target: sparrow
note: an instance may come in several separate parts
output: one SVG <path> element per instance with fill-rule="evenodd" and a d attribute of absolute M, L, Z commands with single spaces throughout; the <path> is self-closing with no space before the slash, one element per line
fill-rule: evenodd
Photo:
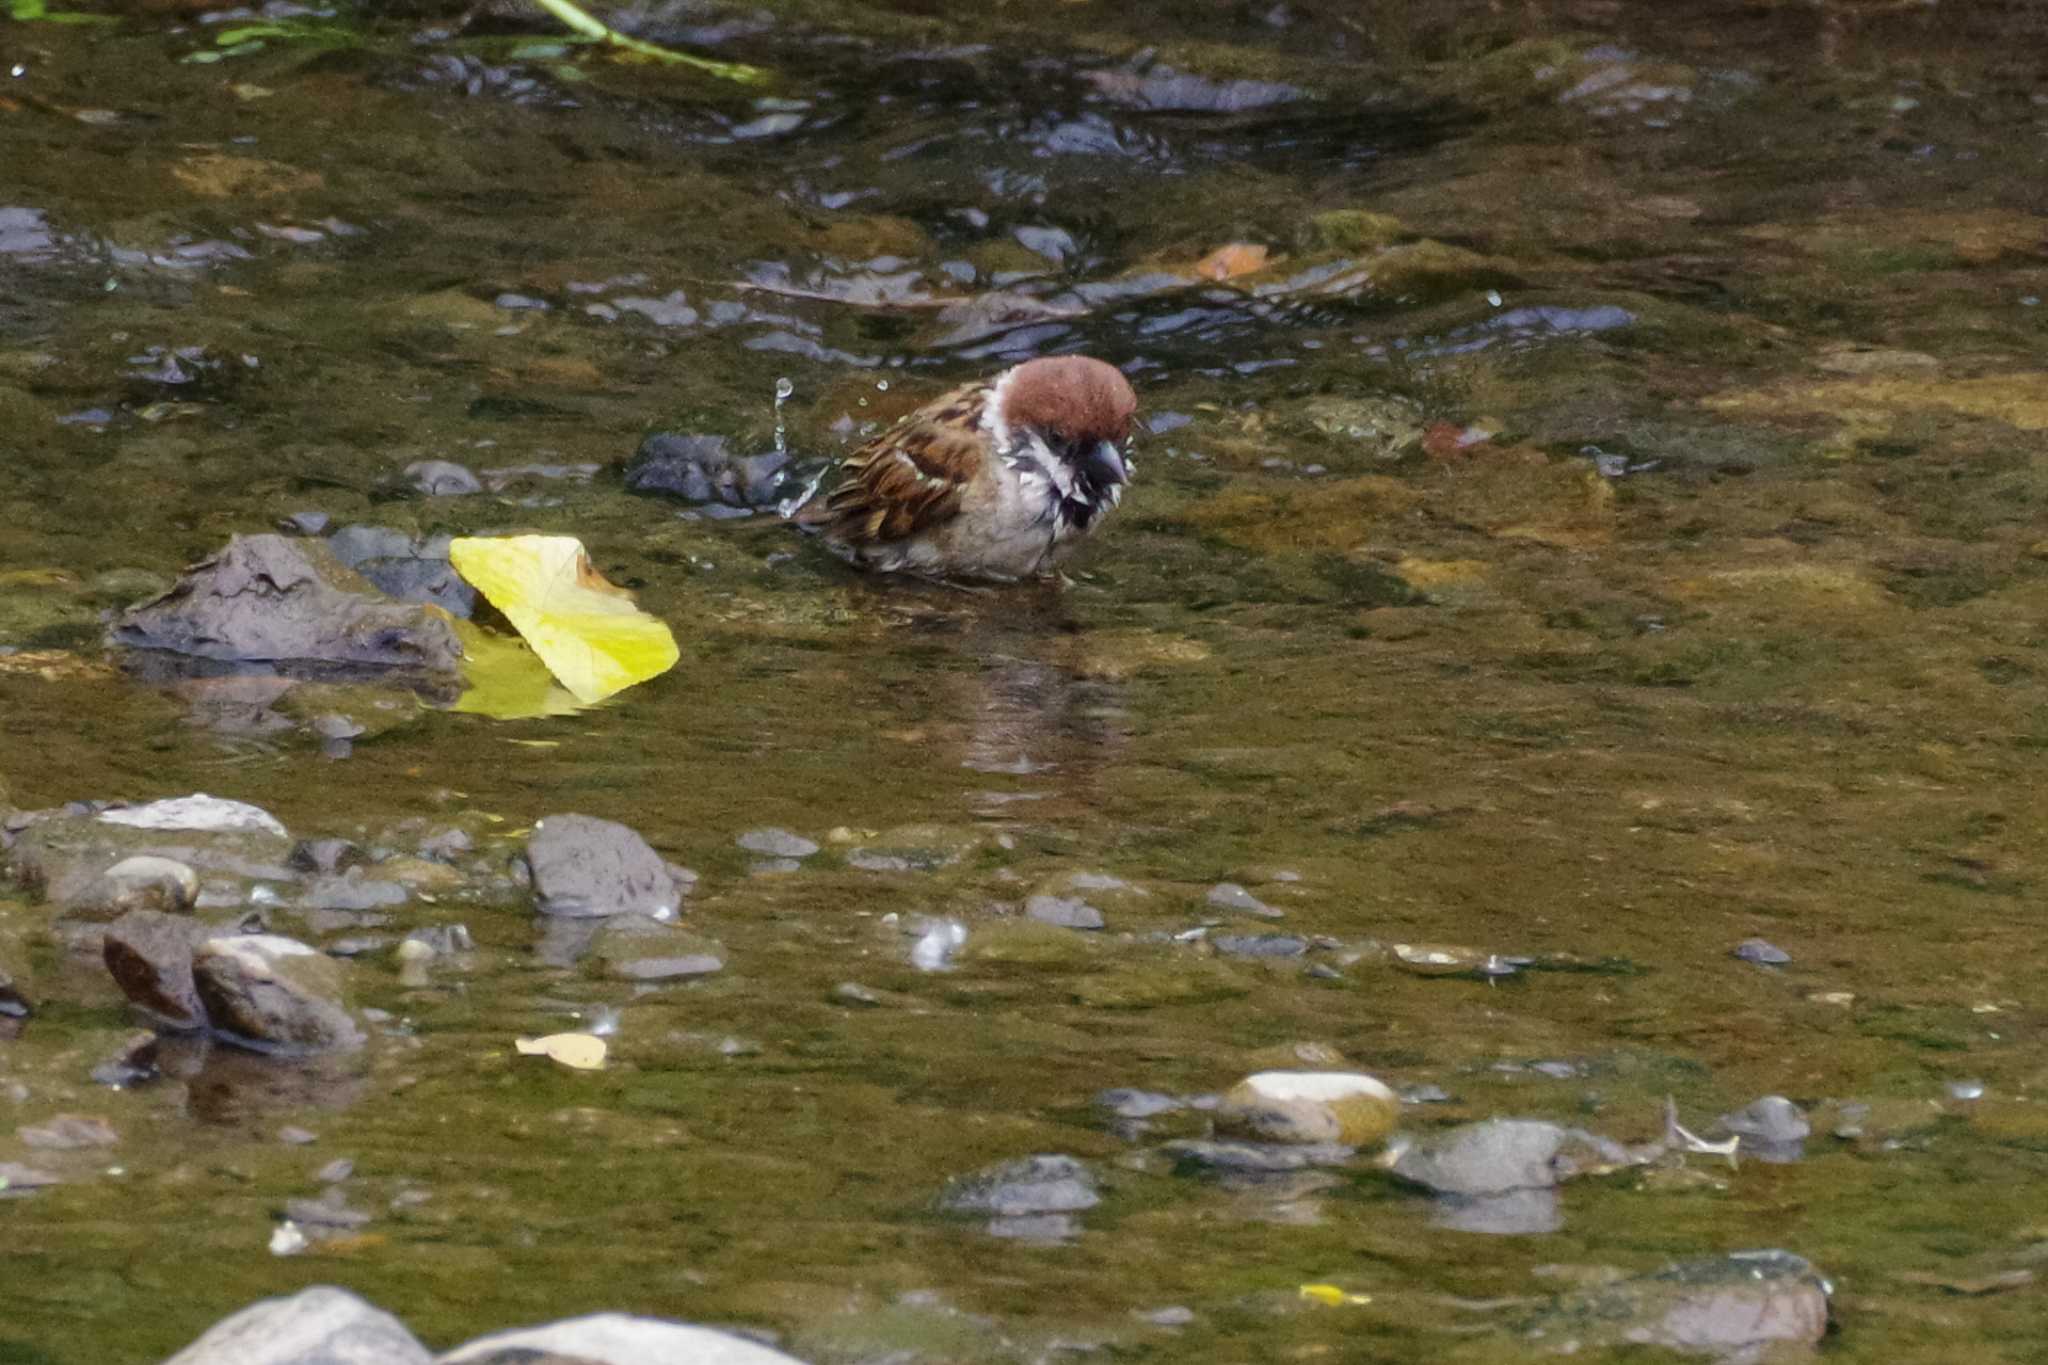
<path fill-rule="evenodd" d="M 957 388 L 912 413 L 844 458 L 838 484 L 821 496 L 813 495 L 793 514 L 797 524 L 820 533 L 828 548 L 859 568 L 943 579 L 1017 580 L 1051 573 L 1117 506 L 1134 470 L 1128 447 L 1138 400 L 1124 376 L 1113 365 L 1083 356 L 1057 356 L 1023 362 L 987 380 Z"/>

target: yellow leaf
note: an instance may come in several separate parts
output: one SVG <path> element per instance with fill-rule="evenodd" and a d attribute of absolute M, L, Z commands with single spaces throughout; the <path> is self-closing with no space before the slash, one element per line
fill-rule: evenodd
<path fill-rule="evenodd" d="M 1350 1293 L 1334 1285 L 1325 1283 L 1301 1284 L 1298 1292 L 1300 1298 L 1334 1307 L 1371 1303 L 1370 1296 Z"/>
<path fill-rule="evenodd" d="M 457 619 L 452 622 L 463 647 L 462 671 L 466 688 L 451 709 L 503 720 L 526 719 L 573 714 L 582 708 L 576 697 L 564 689 L 532 650 L 520 640 L 484 630 L 469 621 Z"/>
<path fill-rule="evenodd" d="M 578 1070 L 595 1070 L 604 1068 L 608 1048 L 605 1040 L 591 1033 L 561 1033 L 535 1038 L 517 1038 L 514 1045 L 520 1054 L 545 1056 L 562 1065 Z"/>
<path fill-rule="evenodd" d="M 634 606 L 631 595 L 598 575 L 582 545 L 571 536 L 517 536 L 498 538 L 458 538 L 450 544 L 450 559 L 457 571 L 502 612 L 556 678 L 582 703 L 593 703 L 672 668 L 680 655 L 668 626 Z"/>
<path fill-rule="evenodd" d="M 1204 278 L 1221 281 L 1263 270 L 1269 263 L 1270 257 L 1268 249 L 1262 245 L 1242 243 L 1231 243 L 1215 249 L 1195 264 L 1194 272 Z"/>

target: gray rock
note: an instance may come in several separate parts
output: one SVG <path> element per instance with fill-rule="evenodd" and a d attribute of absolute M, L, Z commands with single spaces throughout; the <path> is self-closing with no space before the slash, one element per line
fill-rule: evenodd
<path fill-rule="evenodd" d="M 1532 1188 L 1475 1196 L 1441 1195 L 1432 1201 L 1431 1224 L 1451 1231 L 1498 1236 L 1543 1235 L 1563 1228 L 1562 1203 L 1555 1188 Z"/>
<path fill-rule="evenodd" d="M 1731 950 L 1733 957 L 1759 965 L 1778 966 L 1789 964 L 1792 960 L 1790 954 L 1761 938 L 1751 938 L 1744 941 Z"/>
<path fill-rule="evenodd" d="M 667 921 L 677 915 L 682 895 L 664 860 L 636 833 L 622 824 L 581 815 L 551 815 L 537 823 L 527 842 L 526 859 L 532 875 L 537 909 L 543 914 L 571 917 L 638 915 Z"/>
<path fill-rule="evenodd" d="M 414 491 L 427 496 L 466 496 L 483 492 L 483 485 L 476 475 L 464 465 L 444 460 L 424 460 L 408 464 L 403 471 L 403 482 Z"/>
<path fill-rule="evenodd" d="M 240 935 L 206 940 L 196 951 L 193 964 L 194 985 L 212 1026 L 231 1039 L 259 1050 L 305 1055 L 359 1048 L 365 1038 L 343 1004 L 343 964 L 297 941 L 274 935 Z"/>
<path fill-rule="evenodd" d="M 1636 1158 L 1618 1144 L 1584 1131 L 1540 1120 L 1496 1119 L 1454 1128 L 1425 1145 L 1415 1144 L 1400 1152 L 1391 1168 L 1397 1176 L 1442 1194 L 1465 1196 L 1497 1195 L 1524 1189 L 1551 1188 L 1589 1169 L 1632 1164 Z"/>
<path fill-rule="evenodd" d="M 208 1018 L 195 988 L 192 965 L 196 947 L 217 932 L 213 927 L 191 919 L 155 911 L 130 911 L 105 929 L 102 951 L 107 969 L 128 999 L 158 1022 L 178 1031 L 204 1029 Z"/>
<path fill-rule="evenodd" d="M 99 1118 L 75 1115 L 60 1115 L 42 1124 L 21 1126 L 16 1134 L 27 1147 L 45 1150 L 74 1150 L 119 1145 L 119 1134 L 105 1121 Z"/>
<path fill-rule="evenodd" d="M 337 558 L 326 542 L 267 534 L 234 538 L 221 553 L 194 566 L 167 594 L 119 614 L 109 634 L 112 644 L 207 659 L 408 669 L 452 675 L 458 671 L 463 651 L 449 623 L 418 606 L 390 600 Z"/>
<path fill-rule="evenodd" d="M 1205 898 L 1209 906 L 1234 913 L 1246 914 L 1264 918 L 1280 918 L 1285 913 L 1261 901 L 1244 887 L 1234 883 L 1219 883 L 1210 889 Z"/>
<path fill-rule="evenodd" d="M 212 830 L 138 826 L 108 816 L 175 819 L 165 808 L 176 806 L 189 811 L 188 797 L 177 803 L 164 802 L 102 813 L 54 814 L 38 819 L 15 835 L 12 847 L 0 853 L 6 872 L 25 889 L 58 906 L 69 919 L 104 922 L 119 917 L 107 904 L 112 888 L 105 875 L 107 870 L 139 854 L 181 863 L 201 875 L 201 903 L 222 903 L 219 882 L 226 880 L 246 884 L 234 890 L 236 904 L 247 898 L 246 882 L 291 882 L 297 875 L 284 864 L 290 840 L 262 828 Z M 247 811 L 263 812 L 234 803 L 217 803 Z"/>
<path fill-rule="evenodd" d="M 52 1173 L 11 1161 L 0 1161 L 0 1197 L 11 1197 L 30 1193 L 37 1189 L 61 1183 L 61 1178 Z"/>
<path fill-rule="evenodd" d="M 801 493 L 816 465 L 794 463 L 787 454 L 767 453 L 750 457 L 734 456 L 721 436 L 659 433 L 647 437 L 626 467 L 623 481 L 630 492 L 677 499 L 685 502 L 746 509 L 767 509 Z"/>
<path fill-rule="evenodd" d="M 800 859 L 810 857 L 819 851 L 820 845 L 811 840 L 779 828 L 761 828 L 739 835 L 736 841 L 740 848 L 777 859 Z"/>
<path fill-rule="evenodd" d="M 101 823 L 142 829 L 192 831 L 214 833 L 263 833 L 286 836 L 286 828 L 265 810 L 251 804 L 196 793 L 188 796 L 164 799 L 137 806 L 117 806 L 101 811 L 97 817 Z"/>
<path fill-rule="evenodd" d="M 22 995 L 12 979 L 4 969 L 0 969 L 0 1038 L 13 1036 L 12 1030 L 18 1030 L 22 1022 L 32 1017 L 34 1010 L 26 997 Z"/>
<path fill-rule="evenodd" d="M 1162 1093 L 1120 1088 L 1099 1092 L 1094 1098 L 1094 1104 L 1120 1119 L 1143 1119 L 1185 1108 L 1184 1102 L 1178 1097 Z"/>
<path fill-rule="evenodd" d="M 803 1365 L 797 1358 L 739 1336 L 706 1327 L 618 1313 L 601 1313 L 536 1327 L 496 1333 L 470 1341 L 439 1357 L 438 1365 L 536 1365 L 555 1360 L 594 1365 Z"/>
<path fill-rule="evenodd" d="M 163 1365 L 432 1365 L 433 1356 L 397 1319 L 343 1289 L 319 1285 L 288 1297 L 263 1300 L 223 1320 Z"/>
<path fill-rule="evenodd" d="M 454 569 L 449 559 L 449 535 L 416 538 L 393 528 L 352 524 L 336 532 L 327 542 L 336 557 L 385 594 L 401 602 L 438 605 L 459 618 L 468 619 L 475 611 L 476 592 Z"/>
<path fill-rule="evenodd" d="M 285 1216 L 299 1225 L 339 1231 L 350 1231 L 369 1225 L 373 1216 L 365 1211 L 350 1207 L 338 1183 L 330 1182 L 330 1187 L 316 1198 L 292 1198 L 285 1201 Z"/>
<path fill-rule="evenodd" d="M 1081 899 L 1040 894 L 1029 897 L 1025 904 L 1025 913 L 1028 918 L 1057 926 L 1081 930 L 1101 930 L 1106 922 L 1101 912 Z"/>
<path fill-rule="evenodd" d="M 1082 1211 L 1100 1203 L 1094 1175 L 1082 1162 L 1070 1156 L 1054 1154 L 1026 1157 L 952 1179 L 939 1199 L 939 1206 L 947 1211 L 986 1214 L 1004 1218 Z"/>
<path fill-rule="evenodd" d="M 1528 1336 L 1554 1349 L 1583 1351 L 1645 1346 L 1727 1360 L 1753 1360 L 1787 1346 L 1812 1348 L 1828 1329 L 1832 1286 L 1807 1260 L 1781 1249 L 1743 1251 L 1684 1262 L 1668 1269 L 1561 1296 L 1532 1326 Z"/>
<path fill-rule="evenodd" d="M 1741 1152 L 1771 1163 L 1787 1163 L 1799 1160 L 1803 1155 L 1803 1142 L 1812 1132 L 1807 1116 L 1790 1100 L 1782 1096 L 1767 1094 L 1742 1109 L 1722 1116 L 1718 1121 L 1721 1130 L 1741 1137 Z"/>
<path fill-rule="evenodd" d="M 361 869 L 353 868 L 341 875 L 319 877 L 308 885 L 300 902 L 306 909 L 323 910 L 362 911 L 389 908 L 403 904 L 411 897 L 407 888 L 398 882 L 361 876 Z"/>
<path fill-rule="evenodd" d="M 1208 940 L 1218 953 L 1228 956 L 1259 958 L 1286 958 L 1303 956 L 1308 950 L 1307 941 L 1290 935 L 1272 934 L 1214 934 Z"/>
<path fill-rule="evenodd" d="M 1355 1155 L 1355 1148 L 1335 1144 L 1295 1145 L 1252 1142 L 1185 1139 L 1164 1144 L 1161 1150 L 1178 1164 L 1225 1174 L 1260 1175 L 1293 1172 L 1311 1168 L 1342 1165 Z"/>

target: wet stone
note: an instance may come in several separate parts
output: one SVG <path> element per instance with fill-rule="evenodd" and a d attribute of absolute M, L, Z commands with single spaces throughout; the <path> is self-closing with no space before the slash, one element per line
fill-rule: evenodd
<path fill-rule="evenodd" d="M 336 557 L 381 592 L 400 602 L 436 605 L 464 620 L 474 615 L 476 591 L 455 571 L 449 558 L 450 536 L 444 535 L 417 538 L 393 528 L 353 524 L 338 530 L 324 542 Z"/>
<path fill-rule="evenodd" d="M 118 1133 L 102 1118 L 73 1115 L 62 1115 L 41 1124 L 23 1126 L 17 1129 L 17 1136 L 27 1147 L 45 1150 L 74 1150 L 118 1145 L 120 1139 Z"/>
<path fill-rule="evenodd" d="M 243 935 L 211 939 L 200 945 L 193 960 L 194 985 L 214 1028 L 229 1038 L 256 1049 L 300 1055 L 349 1050 L 360 1046 L 365 1039 L 342 1002 L 342 964 L 303 944 L 277 935 Z"/>
<path fill-rule="evenodd" d="M 1025 903 L 1024 912 L 1027 917 L 1042 923 L 1077 930 L 1101 930 L 1106 922 L 1101 912 L 1081 899 L 1046 895 L 1032 895 Z"/>
<path fill-rule="evenodd" d="M 409 669 L 453 675 L 463 654 L 451 626 L 414 605 L 390 600 L 334 555 L 329 542 L 268 535 L 235 537 L 223 551 L 191 568 L 167 594 L 116 616 L 109 638 L 114 645 L 213 660 L 342 665 L 381 669 Z"/>
<path fill-rule="evenodd" d="M 128 999 L 153 1018 L 174 1029 L 195 1030 L 206 1026 L 207 1017 L 194 984 L 192 965 L 195 948 L 216 932 L 212 927 L 188 918 L 147 910 L 129 912 L 104 929 L 102 953 L 109 972 Z"/>
<path fill-rule="evenodd" d="M 1789 964 L 1792 960 L 1790 954 L 1761 938 L 1751 938 L 1737 945 L 1731 954 L 1741 960 L 1764 966 L 1777 966 Z"/>
<path fill-rule="evenodd" d="M 289 866 L 301 872 L 331 875 L 341 873 L 368 860 L 360 847 L 351 841 L 340 838 L 301 839 L 293 847 L 287 861 Z"/>
<path fill-rule="evenodd" d="M 801 859 L 810 857 L 819 851 L 820 845 L 811 840 L 779 828 L 761 828 L 739 835 L 736 842 L 742 849 L 776 859 Z"/>
<path fill-rule="evenodd" d="M 1741 1109 L 1720 1117 L 1718 1124 L 1721 1130 L 1741 1137 L 1741 1152 L 1772 1163 L 1787 1163 L 1799 1160 L 1803 1154 L 1803 1143 L 1813 1130 L 1806 1116 L 1789 1098 L 1768 1094 Z"/>
<path fill-rule="evenodd" d="M 1829 1327 L 1832 1286 L 1807 1260 L 1781 1249 L 1736 1252 L 1678 1263 L 1667 1269 L 1562 1296 L 1528 1329 L 1530 1338 L 1554 1347 L 1569 1343 L 1576 1348 L 1650 1347 L 1725 1360 L 1755 1360 L 1776 1348 L 1817 1346 Z"/>
<path fill-rule="evenodd" d="M 1113 1089 L 1098 1093 L 1094 1098 L 1094 1105 L 1121 1119 L 1144 1119 L 1179 1110 L 1185 1107 L 1184 1101 L 1178 1097 L 1159 1092 L 1153 1092 L 1131 1089 Z"/>
<path fill-rule="evenodd" d="M 138 910 L 178 913 L 189 911 L 197 900 L 200 888 L 199 877 L 192 867 L 178 860 L 152 855 L 136 855 L 125 858 L 106 870 L 99 882 L 84 898 L 102 912 L 117 914 Z"/>
<path fill-rule="evenodd" d="M 283 534 L 309 537 L 322 535 L 331 523 L 329 514 L 319 511 L 304 511 L 288 515 L 279 521 L 278 528 Z"/>
<path fill-rule="evenodd" d="M 939 1199 L 939 1206 L 947 1211 L 990 1215 L 1003 1218 L 1084 1211 L 1100 1202 L 1094 1174 L 1081 1161 L 1066 1155 L 1039 1155 L 1008 1162 L 951 1180 Z"/>
<path fill-rule="evenodd" d="M 835 1003 L 863 1008 L 879 1007 L 883 1002 L 882 997 L 872 989 L 853 982 L 842 982 L 834 987 L 831 996 Z"/>
<path fill-rule="evenodd" d="M 316 878 L 305 889 L 299 902 L 305 909 L 333 911 L 370 911 L 402 905 L 410 899 L 410 891 L 398 882 L 361 876 L 360 869 L 351 868 L 346 874 Z"/>
<path fill-rule="evenodd" d="M 1229 912 L 1273 919 L 1282 917 L 1284 912 L 1261 901 L 1243 886 L 1235 883 L 1219 883 L 1206 894 L 1205 901 L 1211 907 Z"/>
<path fill-rule="evenodd" d="M 18 1197 L 62 1182 L 59 1176 L 18 1162 L 0 1161 L 0 1198 Z"/>
<path fill-rule="evenodd" d="M 188 1347 L 171 1357 L 164 1365 L 375 1365 L 432 1365 L 433 1355 L 394 1317 L 346 1290 L 320 1285 L 291 1296 L 260 1301 L 219 1322 Z"/>
<path fill-rule="evenodd" d="M 731 451 L 724 436 L 657 433 L 648 437 L 626 466 L 624 478 L 628 491 L 644 495 L 666 497 L 689 503 L 750 510 L 770 509 L 801 493 L 808 483 L 810 467 L 799 468 L 788 455 L 773 452 L 752 456 L 739 456 Z M 620 307 L 634 307 L 633 301 L 619 300 Z"/>
<path fill-rule="evenodd" d="M 1248 1076 L 1225 1093 L 1214 1115 L 1217 1132 L 1261 1141 L 1306 1145 L 1341 1145 L 1354 1148 L 1379 1143 L 1392 1129 L 1399 1113 L 1399 1098 L 1381 1080 L 1362 1073 L 1290 1071 L 1267 1071 Z"/>
<path fill-rule="evenodd" d="M 311 1198 L 291 1198 L 285 1202 L 285 1214 L 292 1221 L 301 1225 L 337 1230 L 353 1230 L 368 1225 L 372 1220 L 370 1213 L 347 1206 L 345 1193 L 330 1181 L 330 1188 L 319 1196 Z"/>
<path fill-rule="evenodd" d="M 415 492 L 427 496 L 467 496 L 483 492 L 483 485 L 474 472 L 460 464 L 443 460 L 417 461 L 405 467 L 402 475 L 405 485 Z"/>
<path fill-rule="evenodd" d="M 666 863 L 637 833 L 622 824 L 581 815 L 551 815 L 536 824 L 526 844 L 526 861 L 532 875 L 537 910 L 546 915 L 570 917 L 602 917 L 633 914 L 661 920 L 673 919 L 679 909 L 682 895 Z"/>
<path fill-rule="evenodd" d="M 1580 1130 L 1541 1120 L 1495 1119 L 1459 1127 L 1401 1150 L 1391 1168 L 1395 1175 L 1441 1194 L 1460 1196 L 1498 1195 L 1518 1190 L 1552 1188 L 1587 1169 L 1630 1163 L 1630 1153 L 1610 1141 Z"/>
<path fill-rule="evenodd" d="M 1277 1174 L 1345 1164 L 1356 1154 L 1353 1148 L 1337 1144 L 1316 1144 L 1298 1145 L 1262 1142 L 1185 1139 L 1164 1144 L 1160 1150 L 1182 1168 L 1226 1175 L 1258 1175 Z"/>
<path fill-rule="evenodd" d="M 457 1347 L 439 1358 L 439 1365 L 804 1365 L 794 1357 L 741 1336 L 697 1325 L 609 1312 L 487 1335 Z"/>
<path fill-rule="evenodd" d="M 105 1060 L 92 1069 L 91 1078 L 95 1083 L 115 1088 L 132 1088 L 160 1079 L 162 1075 L 158 1062 L 159 1039 L 152 1032 L 138 1032 L 131 1035 Z"/>
<path fill-rule="evenodd" d="M 1229 956 L 1256 958 L 1289 958 L 1303 956 L 1308 950 L 1308 941 L 1290 935 L 1268 934 L 1241 935 L 1227 934 L 1213 934 L 1208 940 L 1218 953 Z"/>

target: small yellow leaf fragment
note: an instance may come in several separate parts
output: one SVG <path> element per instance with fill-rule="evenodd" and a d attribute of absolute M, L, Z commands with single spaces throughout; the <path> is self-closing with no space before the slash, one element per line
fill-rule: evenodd
<path fill-rule="evenodd" d="M 1270 257 L 1268 249 L 1262 245 L 1242 243 L 1231 243 L 1215 249 L 1195 264 L 1194 273 L 1203 278 L 1221 281 L 1262 270 L 1268 265 Z"/>
<path fill-rule="evenodd" d="M 525 536 L 455 539 L 449 547 L 453 567 L 506 617 L 552 674 L 580 703 L 591 704 L 670 669 L 680 656 L 667 624 L 637 608 L 630 594 L 605 580 L 595 569 L 581 543 L 571 536 Z"/>
<path fill-rule="evenodd" d="M 515 1047 L 520 1054 L 545 1056 L 561 1065 L 580 1070 L 595 1070 L 604 1068 L 608 1048 L 605 1040 L 595 1035 L 583 1033 L 561 1033 L 535 1038 L 520 1037 L 515 1040 Z"/>
<path fill-rule="evenodd" d="M 1300 1298 L 1333 1307 L 1367 1304 L 1372 1301 L 1369 1295 L 1351 1293 L 1329 1283 L 1311 1283 L 1300 1285 L 1298 1292 Z"/>

